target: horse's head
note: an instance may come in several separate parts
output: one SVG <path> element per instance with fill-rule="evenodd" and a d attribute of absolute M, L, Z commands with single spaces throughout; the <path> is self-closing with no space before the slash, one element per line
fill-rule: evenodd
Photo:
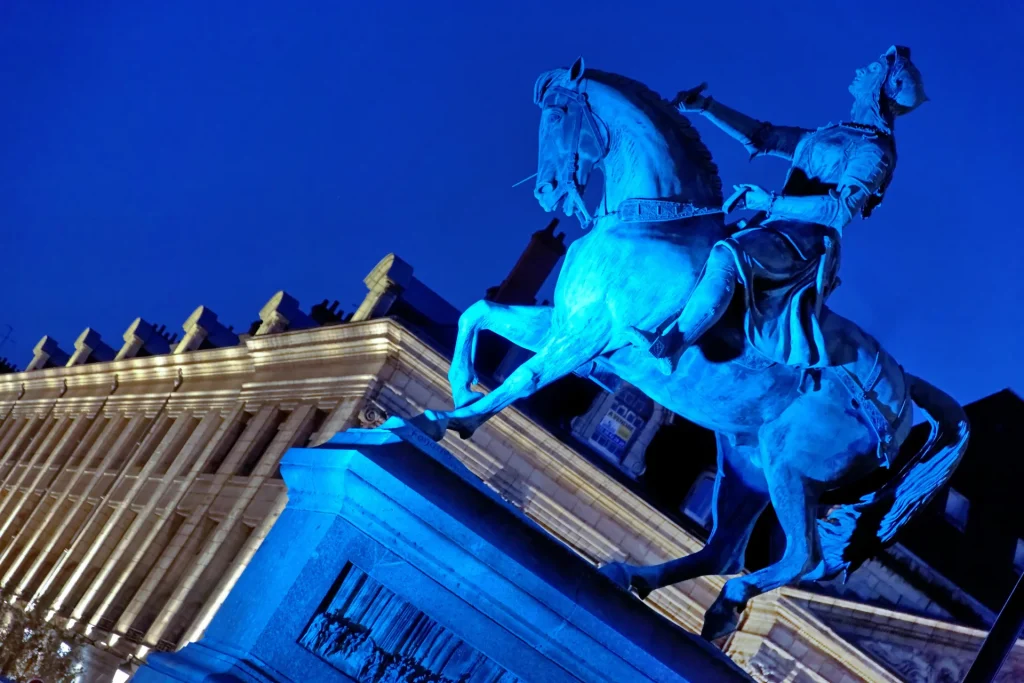
<path fill-rule="evenodd" d="M 538 169 L 534 193 L 543 210 L 554 211 L 561 205 L 567 216 L 576 215 L 585 229 L 594 223 L 583 202 L 583 196 L 594 169 L 599 167 L 604 178 L 603 208 L 613 213 L 626 199 L 666 199 L 692 203 L 701 207 L 720 207 L 722 202 L 721 185 L 716 167 L 696 131 L 673 105 L 638 81 L 600 70 L 586 70 L 581 57 L 568 69 L 556 69 L 542 74 L 535 83 L 534 100 L 542 111 L 539 133 Z"/>
<path fill-rule="evenodd" d="M 570 69 L 558 69 L 543 73 L 535 84 L 534 101 L 542 110 L 539 134 L 538 171 L 534 193 L 542 208 L 548 212 L 556 210 L 560 203 L 567 217 L 577 212 L 585 225 L 591 221 L 582 198 L 593 169 L 607 155 L 609 147 L 608 128 L 595 115 L 587 96 L 584 61 L 580 57 Z"/>

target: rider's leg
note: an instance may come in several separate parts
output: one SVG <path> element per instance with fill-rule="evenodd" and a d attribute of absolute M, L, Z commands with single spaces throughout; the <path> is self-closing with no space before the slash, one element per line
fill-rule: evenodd
<path fill-rule="evenodd" d="M 720 319 L 729 305 L 736 288 L 738 272 L 732 252 L 723 246 L 716 246 L 711 253 L 701 277 L 678 316 L 650 345 L 650 353 L 663 361 L 660 368 L 667 374 L 673 371 L 683 352 L 692 345 Z"/>

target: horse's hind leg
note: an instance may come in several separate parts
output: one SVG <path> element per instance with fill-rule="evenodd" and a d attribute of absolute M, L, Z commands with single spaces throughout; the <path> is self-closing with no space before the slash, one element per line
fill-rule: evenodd
<path fill-rule="evenodd" d="M 786 537 L 786 548 L 782 558 L 777 562 L 763 569 L 727 581 L 720 595 L 706 613 L 702 636 L 710 641 L 736 630 L 741 612 L 751 598 L 808 576 L 820 563 L 820 548 L 817 536 L 816 514 L 821 490 L 820 485 L 807 479 L 795 468 L 780 458 L 781 462 L 766 462 L 765 473 L 772 503 Z"/>
<path fill-rule="evenodd" d="M 470 306 L 459 318 L 458 334 L 449 374 L 455 408 L 461 408 L 480 398 L 482 394 L 471 389 L 479 381 L 474 368 L 476 358 L 477 340 L 481 331 L 489 330 L 525 349 L 535 351 L 541 347 L 551 327 L 553 309 L 548 306 L 509 306 L 482 300 Z"/>
<path fill-rule="evenodd" d="M 708 541 L 699 552 L 657 565 L 639 566 L 616 562 L 601 567 L 601 573 L 624 588 L 633 587 L 641 599 L 654 590 L 700 576 L 738 573 L 742 570 L 746 548 L 755 524 L 769 502 L 766 482 L 762 473 L 753 463 L 758 451 L 757 445 L 736 445 L 730 442 L 730 437 L 720 433 L 717 436 L 718 452 L 718 469 L 712 501 L 713 527 Z"/>

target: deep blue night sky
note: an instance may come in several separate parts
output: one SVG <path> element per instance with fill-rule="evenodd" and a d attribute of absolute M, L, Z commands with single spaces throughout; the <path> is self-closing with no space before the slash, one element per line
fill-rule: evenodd
<path fill-rule="evenodd" d="M 1019 0 L 960 2 L 724 2 L 453 2 L 287 3 L 78 3 L 6 2 L 0 5 L 0 238 L 4 279 L 0 323 L 15 329 L 0 351 L 23 368 L 42 334 L 53 335 L 67 352 L 86 325 L 116 348 L 133 317 L 140 316 L 176 331 L 196 305 L 206 304 L 242 332 L 275 290 L 286 289 L 308 308 L 326 296 L 350 311 L 366 291 L 360 280 L 390 250 L 410 261 L 420 279 L 458 307 L 466 306 L 503 278 L 531 234 L 548 221 L 531 195 L 532 183 L 512 190 L 511 184 L 535 170 L 538 111 L 530 101 L 535 76 L 583 55 L 590 66 L 638 78 L 666 96 L 706 80 L 714 97 L 749 114 L 778 123 L 816 126 L 847 117 L 850 98 L 845 88 L 855 72 L 894 43 L 910 45 L 932 101 L 898 123 L 899 166 L 885 203 L 869 221 L 855 221 L 846 232 L 841 286 L 831 304 L 873 332 L 910 369 L 968 402 L 1007 386 L 1024 391 L 1020 200 L 1024 143 L 1020 70 L 1024 64 L 1024 10 Z M 776 158 L 748 163 L 740 145 L 701 122 L 726 183 L 751 182 L 779 188 L 786 164 Z M 572 238 L 580 234 L 577 223 L 562 221 Z"/>

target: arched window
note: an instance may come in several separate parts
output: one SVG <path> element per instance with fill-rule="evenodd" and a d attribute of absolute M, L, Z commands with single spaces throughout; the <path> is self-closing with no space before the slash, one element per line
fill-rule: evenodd
<path fill-rule="evenodd" d="M 716 472 L 708 470 L 702 473 L 693 484 L 682 505 L 682 512 L 688 517 L 707 529 L 711 528 L 713 520 L 712 511 L 713 494 Z"/>
<path fill-rule="evenodd" d="M 625 383 L 622 389 L 617 391 L 613 401 L 589 438 L 590 443 L 614 458 L 616 462 L 621 462 L 644 426 L 653 414 L 654 406 L 653 401 L 637 389 Z"/>
<path fill-rule="evenodd" d="M 961 531 L 965 531 L 967 524 L 970 506 L 969 500 L 962 494 L 951 487 L 948 491 L 945 507 L 945 517 L 952 525 Z"/>

